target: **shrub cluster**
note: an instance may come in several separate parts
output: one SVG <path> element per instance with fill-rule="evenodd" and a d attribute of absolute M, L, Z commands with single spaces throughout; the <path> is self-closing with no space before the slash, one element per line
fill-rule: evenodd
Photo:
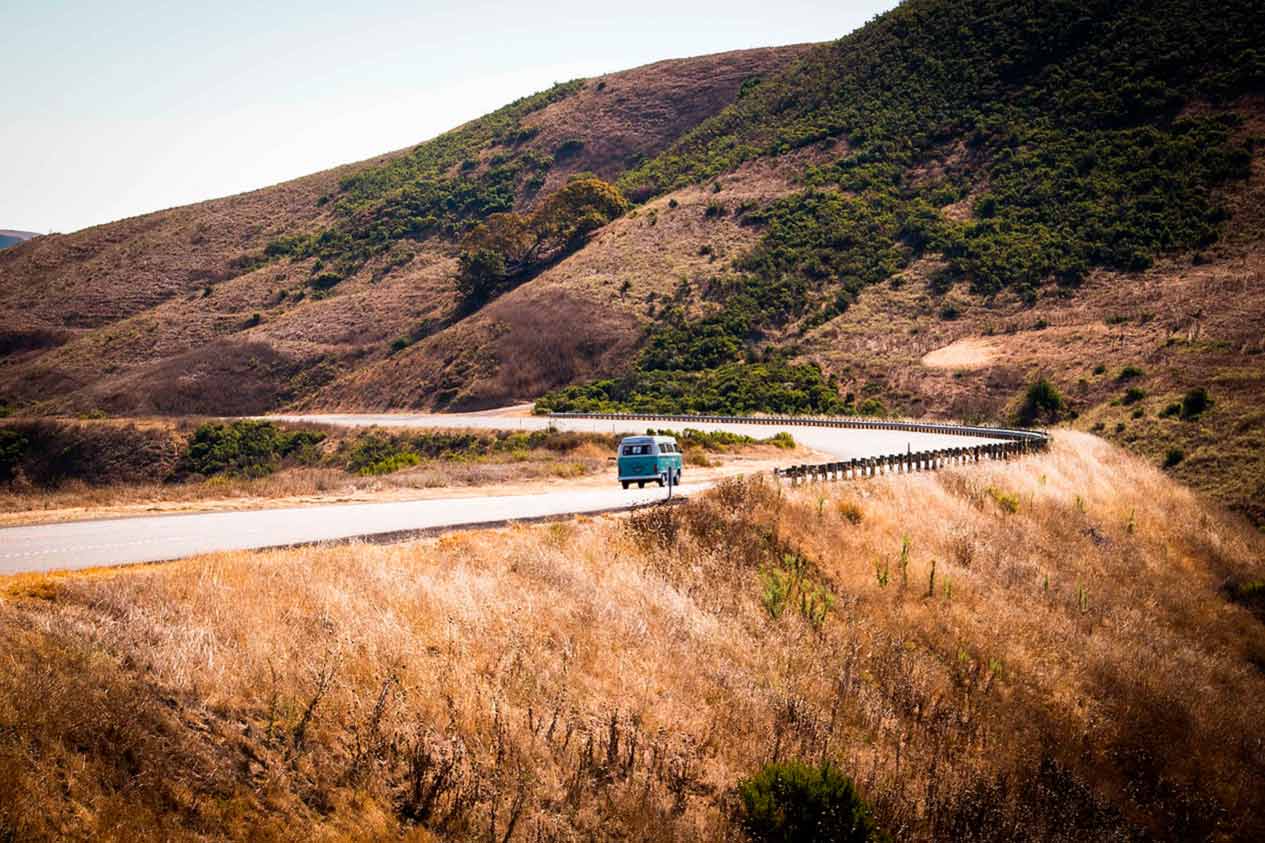
<path fill-rule="evenodd" d="M 738 785 L 739 809 L 739 826 L 752 843 L 799 843 L 803 841 L 831 841 L 835 843 L 865 843 L 887 839 L 877 829 L 869 808 L 861 798 L 851 780 L 828 762 L 819 765 L 810 765 L 799 761 L 771 762 Z"/>
<path fill-rule="evenodd" d="M 389 433 L 378 430 L 370 430 L 341 443 L 329 460 L 349 472 L 367 476 L 387 474 L 419 464 L 425 460 L 471 460 L 498 454 L 526 453 L 537 449 L 567 454 L 587 443 L 595 442 L 605 448 L 614 448 L 611 437 L 547 429 L 527 432 L 497 431 L 493 432 L 437 431 Z"/>
<path fill-rule="evenodd" d="M 865 243 L 845 237 L 815 246 L 817 263 L 824 268 L 853 255 L 903 244 L 916 253 L 929 246 L 948 258 L 951 277 L 969 278 L 978 289 L 1029 288 L 1051 277 L 1075 283 L 1093 266 L 1142 270 L 1158 252 L 1203 246 L 1215 239 L 1226 211 L 1212 191 L 1219 183 L 1248 177 L 1250 154 L 1231 138 L 1235 123 L 1231 115 L 1180 116 L 1190 100 L 1223 103 L 1260 85 L 1265 71 L 1257 46 L 1265 36 L 1262 16 L 1249 0 L 1223 4 L 1210 17 L 1192 0 L 1139 4 L 945 1 L 904 5 L 756 87 L 720 114 L 687 133 L 670 150 L 626 174 L 619 182 L 631 196 L 641 197 L 713 177 L 752 157 L 777 154 L 838 137 L 847 138 L 848 155 L 834 165 L 808 169 L 807 183 L 863 195 L 870 206 L 881 195 L 888 222 Z M 969 156 L 944 168 L 944 177 L 927 179 L 919 166 L 944 157 L 949 143 L 962 136 L 969 140 Z M 941 216 L 936 209 L 972 194 L 974 218 L 957 224 Z M 831 281 L 845 284 L 861 276 L 841 273 Z"/>
<path fill-rule="evenodd" d="M 764 363 L 733 362 L 707 369 L 663 371 L 638 369 L 620 378 L 600 380 L 553 391 L 538 399 L 535 406 L 538 412 L 672 412 L 692 414 L 745 414 L 763 412 L 791 415 L 800 414 L 845 414 L 849 409 L 822 371 L 814 364 L 793 365 L 778 358 Z"/>
<path fill-rule="evenodd" d="M 254 420 L 238 420 L 226 423 L 207 422 L 199 426 L 190 438 L 177 472 L 208 477 L 219 475 L 252 478 L 266 476 L 281 466 L 283 460 L 290 459 L 309 463 L 317 458 L 316 446 L 325 439 L 324 434 L 308 430 L 287 430 L 270 421 Z"/>

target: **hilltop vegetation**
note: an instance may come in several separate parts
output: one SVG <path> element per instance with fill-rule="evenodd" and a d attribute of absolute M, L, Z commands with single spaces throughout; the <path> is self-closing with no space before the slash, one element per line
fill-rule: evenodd
<path fill-rule="evenodd" d="M 1193 3 L 1028 3 L 913 0 L 772 79 L 762 81 L 727 110 L 693 130 L 667 152 L 622 176 L 620 184 L 630 196 L 643 199 L 700 180 L 715 179 L 751 159 L 818 145 L 829 152 L 801 175 L 805 189 L 743 219 L 766 230 L 758 247 L 733 264 L 733 276 L 707 285 L 709 293 L 722 286 L 720 313 L 677 326 L 674 331 L 712 335 L 719 323 L 728 323 L 724 342 L 671 361 L 679 372 L 738 362 L 744 349 L 765 344 L 767 331 L 802 317 L 807 329 L 840 315 L 863 287 L 890 279 L 924 254 L 943 260 L 933 282 L 943 289 L 961 280 L 989 296 L 1010 288 L 1031 301 L 1043 283 L 1078 285 L 1093 268 L 1140 271 L 1166 252 L 1207 247 L 1217 240 L 1228 211 L 1213 189 L 1249 177 L 1252 147 L 1232 139 L 1242 120 L 1231 111 L 1196 117 L 1185 113 L 1190 103 L 1222 105 L 1265 85 L 1265 62 L 1255 48 L 1265 33 L 1258 7 L 1251 2 L 1227 3 L 1212 17 Z M 625 408 L 649 406 L 634 389 L 609 397 Z M 971 214 L 961 221 L 943 214 L 954 203 L 966 203 Z M 638 371 L 664 369 L 663 358 L 643 355 Z M 831 402 L 808 403 L 800 411 L 831 411 Z M 546 400 L 547 407 L 569 404 L 566 393 Z M 650 333 L 649 349 L 664 339 L 661 331 Z M 1219 45 L 1213 56 L 1196 45 Z"/>
<path fill-rule="evenodd" d="M 779 490 L 769 479 L 734 480 L 685 505 L 575 523 L 464 533 L 404 545 L 332 547 L 226 554 L 102 573 L 20 576 L 0 583 L 0 713 L 0 832 L 15 839 L 179 840 L 524 840 L 769 841 L 814 818 L 857 828 L 861 839 L 993 841 L 1250 840 L 1265 834 L 1259 730 L 1265 697 L 1265 628 L 1259 619 L 1262 541 L 1146 464 L 1087 434 L 1059 433 L 1050 455 L 931 474 Z"/>

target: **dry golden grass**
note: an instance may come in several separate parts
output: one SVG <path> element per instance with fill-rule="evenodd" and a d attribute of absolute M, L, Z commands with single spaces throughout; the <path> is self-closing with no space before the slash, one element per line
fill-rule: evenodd
<path fill-rule="evenodd" d="M 729 801 L 735 781 L 772 757 L 833 758 L 857 779 L 885 827 L 900 839 L 1259 839 L 1265 828 L 1262 806 L 1265 625 L 1223 596 L 1224 582 L 1262 577 L 1262 539 L 1137 460 L 1090 436 L 1068 433 L 1046 457 L 928 475 L 789 489 L 766 480 L 730 481 L 698 501 L 632 516 L 459 534 L 411 544 L 225 554 L 104 574 L 12 578 L 0 609 L 0 838 L 338 840 L 733 840 Z M 798 593 L 834 595 L 824 620 L 807 621 L 795 593 L 775 620 L 767 585 L 788 554 L 800 557 Z"/>

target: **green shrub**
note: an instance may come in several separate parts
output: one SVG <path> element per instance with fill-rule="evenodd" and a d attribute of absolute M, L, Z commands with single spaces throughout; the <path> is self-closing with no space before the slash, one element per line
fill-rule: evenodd
<path fill-rule="evenodd" d="M 827 762 L 818 767 L 797 761 L 769 763 L 753 776 L 738 784 L 738 824 L 748 839 L 754 843 L 809 843 L 813 841 L 829 841 L 833 843 L 865 843 L 883 839 L 876 826 L 869 808 L 861 798 L 851 780 Z"/>
<path fill-rule="evenodd" d="M 331 289 L 345 279 L 342 276 L 333 272 L 323 272 L 314 276 L 308 281 L 308 285 L 317 290 L 324 291 Z"/>
<path fill-rule="evenodd" d="M 28 439 L 17 430 L 6 428 L 0 428 L 0 482 L 9 482 L 13 480 L 30 444 Z"/>
<path fill-rule="evenodd" d="M 1180 415 L 1183 420 L 1191 420 L 1197 418 L 1210 407 L 1212 403 L 1205 387 L 1198 387 L 1190 390 L 1184 395 L 1181 402 Z"/>
<path fill-rule="evenodd" d="M 1163 468 L 1170 468 L 1175 466 L 1182 462 L 1185 458 L 1185 453 L 1182 448 L 1174 447 L 1168 450 L 1163 461 Z"/>
<path fill-rule="evenodd" d="M 394 339 L 389 346 L 389 352 L 393 354 L 397 353 L 409 347 L 410 343 L 409 338 L 401 336 Z"/>
<path fill-rule="evenodd" d="M 1144 371 L 1140 368 L 1132 365 L 1128 365 L 1121 370 L 1118 376 L 1117 380 L 1124 381 L 1144 377 Z"/>
<path fill-rule="evenodd" d="M 1017 424 L 1027 426 L 1042 420 L 1053 422 L 1058 420 L 1063 415 L 1066 406 L 1062 393 L 1047 379 L 1042 377 L 1029 386 L 1016 413 Z"/>
<path fill-rule="evenodd" d="M 795 365 L 776 359 L 763 363 L 729 363 L 698 371 L 634 370 L 622 378 L 602 380 L 555 390 L 536 400 L 536 412 L 672 412 L 690 414 L 741 414 L 767 412 L 789 415 L 845 413 L 847 409 L 834 387 L 814 364 Z"/>
<path fill-rule="evenodd" d="M 790 433 L 785 431 L 782 431 L 764 440 L 767 443 L 782 449 L 793 449 L 796 445 L 795 441 Z"/>
<path fill-rule="evenodd" d="M 865 400 L 858 406 L 857 411 L 859 415 L 871 417 L 881 417 L 886 415 L 887 411 L 886 407 L 882 401 L 876 398 L 870 398 Z"/>
<path fill-rule="evenodd" d="M 421 460 L 420 456 L 401 439 L 374 431 L 360 436 L 350 447 L 346 455 L 345 467 L 348 471 L 366 476 L 386 474 L 418 464 Z"/>
<path fill-rule="evenodd" d="M 1147 396 L 1147 392 L 1143 389 L 1139 387 L 1130 387 L 1125 393 L 1122 399 L 1122 403 L 1126 405 L 1134 404 L 1142 400 Z"/>
<path fill-rule="evenodd" d="M 275 471 L 286 457 L 306 462 L 313 458 L 316 446 L 325 438 L 323 434 L 311 431 L 286 431 L 270 421 L 254 420 L 240 420 L 229 423 L 205 423 L 199 426 L 189 440 L 178 472 L 208 476 L 223 475 L 245 477 L 262 477 Z"/>
<path fill-rule="evenodd" d="M 1167 405 L 1158 415 L 1162 418 L 1169 418 L 1179 416 L 1182 411 L 1182 404 L 1179 402 L 1174 402 Z"/>
<path fill-rule="evenodd" d="M 554 151 L 554 157 L 556 161 L 563 161 L 578 155 L 584 146 L 584 142 L 578 139 L 571 138 L 563 141 Z"/>

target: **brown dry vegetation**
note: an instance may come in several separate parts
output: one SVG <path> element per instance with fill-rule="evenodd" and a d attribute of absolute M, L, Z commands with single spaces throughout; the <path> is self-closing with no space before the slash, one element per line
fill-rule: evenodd
<path fill-rule="evenodd" d="M 1135 458 L 1085 434 L 1062 433 L 1048 456 L 927 475 L 789 489 L 766 480 L 732 481 L 683 507 L 540 527 L 464 533 L 412 544 L 224 554 L 157 566 L 87 574 L 11 577 L 0 605 L 0 832 L 12 839 L 182 840 L 186 839 L 733 840 L 730 810 L 734 783 L 772 758 L 833 759 L 856 778 L 884 827 L 899 839 L 1005 840 L 1259 839 L 1265 831 L 1262 809 L 1265 625 L 1226 598 L 1225 585 L 1265 575 L 1262 539 Z M 800 594 L 833 599 L 823 621 L 810 623 L 795 592 L 775 619 L 768 582 L 776 567 L 798 569 Z"/>

